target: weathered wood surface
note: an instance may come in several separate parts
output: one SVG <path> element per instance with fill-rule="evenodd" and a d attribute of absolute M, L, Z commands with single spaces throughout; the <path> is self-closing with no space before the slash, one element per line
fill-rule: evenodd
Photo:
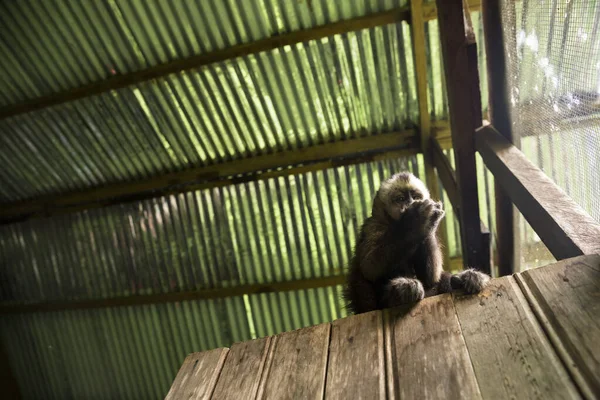
<path fill-rule="evenodd" d="M 550 338 L 564 360 L 567 367 L 575 378 L 587 398 L 600 398 L 600 255 L 578 257 L 559 262 L 545 268 L 526 271 L 517 278 L 522 285 Z"/>
<path fill-rule="evenodd" d="M 565 369 L 542 330 L 513 277 L 505 277 L 492 281 L 486 290 L 476 296 L 454 295 L 455 307 L 482 396 L 491 399 L 513 398 L 518 399 L 538 398 L 549 399 L 562 399 L 577 398 L 578 394 Z"/>
<path fill-rule="evenodd" d="M 266 368 L 259 388 L 257 399 L 313 399 L 322 398 L 324 391 L 330 332 L 330 324 L 319 325 L 280 334 L 274 337 Z"/>
<path fill-rule="evenodd" d="M 194 353 L 187 356 L 176 377 L 172 386 L 165 399 L 167 400 L 176 399 L 187 399 L 191 398 L 198 399 L 209 399 L 214 389 L 222 367 L 229 350 L 224 348 L 220 348 L 200 353 Z"/>
<path fill-rule="evenodd" d="M 481 397 L 475 376 L 450 294 L 425 299 L 413 308 L 405 307 L 386 311 L 386 357 L 388 376 L 388 399 L 428 399 L 432 398 L 457 399 L 477 399 Z"/>
<path fill-rule="evenodd" d="M 600 341 L 600 255 L 589 255 L 563 261 L 549 266 L 494 280 L 479 295 L 466 295 L 459 292 L 428 298 L 414 305 L 359 315 L 270 337 L 233 345 L 229 353 L 224 349 L 192 354 L 185 361 L 167 398 L 174 399 L 203 398 L 224 399 L 404 399 L 570 399 L 599 397 Z"/>
<path fill-rule="evenodd" d="M 486 126 L 478 130 L 476 137 L 477 148 L 489 170 L 493 173 L 496 182 L 500 184 L 553 255 L 558 260 L 586 254 L 600 254 L 600 225 L 595 221 L 542 171 L 526 158 L 524 154 L 491 126 Z"/>
<path fill-rule="evenodd" d="M 410 0 L 412 44 L 415 67 L 419 116 L 420 147 L 423 154 L 426 182 L 432 198 L 437 200 L 441 199 L 437 177 L 435 173 L 432 157 L 431 140 L 432 135 L 431 121 L 428 104 L 428 74 L 426 50 L 427 46 L 425 35 L 425 22 L 423 17 L 424 7 L 423 0 Z M 450 261 L 448 238 L 445 219 L 442 219 L 437 233 L 442 244 L 443 264 L 449 269 Z"/>
<path fill-rule="evenodd" d="M 383 321 L 381 312 L 371 312 L 334 321 L 332 325 L 326 388 L 326 399 L 348 399 L 352 398 L 375 399 L 386 399 Z"/>
<path fill-rule="evenodd" d="M 488 110 L 491 122 L 509 142 L 513 142 L 511 122 L 509 114 L 510 100 L 508 96 L 507 67 L 504 47 L 516 43 L 516 38 L 505 43 L 502 21 L 501 0 L 482 0 L 482 16 L 484 27 L 484 39 L 486 55 L 486 62 L 488 85 Z M 495 181 L 496 242 L 497 246 L 497 261 L 500 276 L 512 274 L 514 270 L 515 261 L 513 256 L 515 248 L 514 216 L 512 202 L 500 185 Z M 514 27 L 510 26 L 507 31 L 514 35 Z M 511 53 L 516 55 L 516 47 Z"/>
<path fill-rule="evenodd" d="M 478 268 L 488 273 L 490 272 L 489 260 L 484 257 L 481 248 L 483 242 L 481 237 L 476 169 L 475 149 L 473 137 L 476 129 L 482 125 L 481 100 L 479 90 L 479 77 L 477 67 L 477 58 L 476 43 L 467 43 L 462 0 L 436 0 L 440 32 L 445 32 L 440 36 L 442 49 L 452 136 L 456 165 L 456 173 L 461 213 L 460 221 L 462 252 L 466 265 Z"/>
<path fill-rule="evenodd" d="M 267 337 L 247 342 L 239 343 L 232 345 L 222 370 L 212 398 L 217 399 L 230 399 L 234 400 L 255 399 L 258 389 L 261 377 L 265 367 L 272 338 Z"/>

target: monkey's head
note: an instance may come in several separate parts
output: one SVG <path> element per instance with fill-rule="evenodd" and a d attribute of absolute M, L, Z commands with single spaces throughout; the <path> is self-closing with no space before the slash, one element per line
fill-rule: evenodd
<path fill-rule="evenodd" d="M 393 175 L 392 177 L 382 182 L 374 201 L 372 213 L 374 217 L 380 220 L 387 220 L 390 218 L 397 221 L 413 202 L 430 198 L 429 191 L 422 181 L 409 172 L 402 172 Z"/>

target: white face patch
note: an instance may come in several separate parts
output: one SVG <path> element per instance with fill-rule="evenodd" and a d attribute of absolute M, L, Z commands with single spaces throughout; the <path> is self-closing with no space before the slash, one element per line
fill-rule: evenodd
<path fill-rule="evenodd" d="M 430 194 L 427 188 L 423 182 L 412 174 L 407 172 L 403 172 L 394 175 L 382 183 L 379 193 L 380 199 L 385 205 L 387 213 L 395 220 L 399 219 L 402 214 L 411 202 L 407 198 L 407 202 L 398 202 L 394 201 L 394 198 L 398 193 L 410 191 L 418 191 L 422 196 L 421 200 L 430 198 Z"/>

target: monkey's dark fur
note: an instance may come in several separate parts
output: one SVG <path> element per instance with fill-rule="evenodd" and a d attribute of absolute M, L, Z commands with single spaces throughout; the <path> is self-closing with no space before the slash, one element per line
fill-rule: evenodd
<path fill-rule="evenodd" d="M 441 203 L 431 200 L 429 193 L 423 182 L 408 172 L 396 174 L 382 184 L 375 197 L 371 216 L 364 222 L 356 244 L 354 256 L 351 262 L 344 294 L 349 310 L 357 314 L 419 301 L 425 297 L 448 292 L 459 288 L 468 293 L 475 293 L 481 291 L 489 279 L 487 275 L 474 270 L 467 270 L 453 276 L 442 270 L 442 256 L 436 233 L 439 224 L 444 215 Z"/>

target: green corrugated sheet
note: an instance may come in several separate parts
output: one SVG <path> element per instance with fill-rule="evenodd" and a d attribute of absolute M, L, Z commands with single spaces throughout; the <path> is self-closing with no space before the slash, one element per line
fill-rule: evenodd
<path fill-rule="evenodd" d="M 172 75 L 146 83 L 0 121 L 0 204 L 116 182 L 128 182 L 154 175 L 261 154 L 404 129 L 418 121 L 415 83 L 409 25 L 399 23 L 288 47 Z M 183 194 L 0 227 L 0 292 L 3 303 L 82 299 L 200 289 L 338 275 L 348 262 L 358 228 L 369 212 L 372 197 L 379 182 L 398 170 L 409 169 L 422 176 L 422 158 L 409 157 Z M 163 398 L 185 354 L 344 317 L 339 287 L 158 305 L 0 317 L 0 333 L 25 398 Z M 284 33 L 407 5 L 404 1 L 327 2 L 323 1 L 263 2 L 230 1 L 184 2 L 142 1 L 47 2 L 0 2 L 0 106 L 18 103 L 184 57 Z M 427 22 L 430 114 L 434 120 L 447 119 L 437 22 Z M 453 211 L 447 206 L 451 255 L 459 255 L 459 237 Z M 482 34 L 478 14 L 473 14 L 477 35 Z M 480 77 L 486 102 L 486 78 Z"/>

